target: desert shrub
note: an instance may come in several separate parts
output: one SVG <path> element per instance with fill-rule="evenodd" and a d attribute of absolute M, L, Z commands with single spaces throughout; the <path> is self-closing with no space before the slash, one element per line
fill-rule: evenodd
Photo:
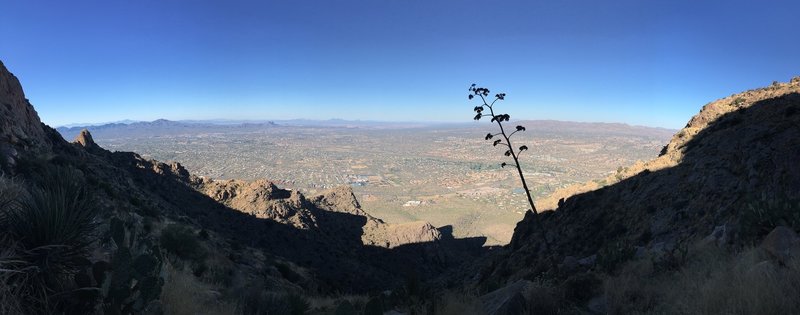
<path fill-rule="evenodd" d="M 436 304 L 434 310 L 434 314 L 449 315 L 480 315 L 485 314 L 483 307 L 479 299 L 475 296 L 470 294 L 460 293 L 448 291 L 441 295 Z"/>
<path fill-rule="evenodd" d="M 240 313 L 244 315 L 256 315 L 279 314 L 291 314 L 292 310 L 289 299 L 286 295 L 275 293 L 271 293 L 261 290 L 248 290 L 244 296 L 239 301 L 237 308 Z"/>
<path fill-rule="evenodd" d="M 208 285 L 204 284 L 187 272 L 177 269 L 167 263 L 164 268 L 167 276 L 161 292 L 160 299 L 164 308 L 164 313 L 171 315 L 187 315 L 204 314 L 211 315 L 236 314 L 236 305 L 219 301 L 212 295 L 208 294 L 211 289 Z"/>
<path fill-rule="evenodd" d="M 302 280 L 302 276 L 298 273 L 293 270 L 288 264 L 280 262 L 276 262 L 275 265 L 276 268 L 283 277 L 293 283 L 297 283 L 301 281 Z"/>
<path fill-rule="evenodd" d="M 561 285 L 562 293 L 565 300 L 574 303 L 582 303 L 587 301 L 598 293 L 599 289 L 603 283 L 594 273 L 578 273 L 567 278 Z"/>
<path fill-rule="evenodd" d="M 635 248 L 623 242 L 618 242 L 614 243 L 610 243 L 601 249 L 598 253 L 597 260 L 597 264 L 602 270 L 610 273 L 616 271 L 619 266 L 633 258 L 635 252 Z"/>
<path fill-rule="evenodd" d="M 288 294 L 287 299 L 291 315 L 303 315 L 307 313 L 310 309 L 310 302 L 304 297 L 300 295 L 296 294 Z"/>
<path fill-rule="evenodd" d="M 650 257 L 653 262 L 653 267 L 658 271 L 673 271 L 678 270 L 688 262 L 689 256 L 689 251 L 688 244 L 682 243 L 675 246 L 675 247 L 667 251 L 658 257 Z"/>
<path fill-rule="evenodd" d="M 408 297 L 412 297 L 419 296 L 422 292 L 422 285 L 421 280 L 419 274 L 414 271 L 410 271 L 412 272 L 407 273 L 404 279 L 404 289 Z"/>
<path fill-rule="evenodd" d="M 206 248 L 200 242 L 192 229 L 187 226 L 176 224 L 170 224 L 163 229 L 161 234 L 160 241 L 162 248 L 173 254 L 174 254 L 181 258 L 196 261 L 202 260 L 207 254 Z"/>
<path fill-rule="evenodd" d="M 20 272 L 18 269 L 20 261 L 17 255 L 17 247 L 12 241 L 5 239 L 0 239 L 0 266 L 0 314 L 24 314 L 24 309 L 21 303 L 23 299 L 21 288 L 14 282 L 14 276 Z M 0 195 L 3 191 L 2 182 L 3 178 L 0 178 Z"/>
<path fill-rule="evenodd" d="M 336 315 L 357 315 L 358 313 L 352 303 L 347 300 L 343 300 L 337 307 L 334 313 Z"/>
<path fill-rule="evenodd" d="M 652 261 L 644 259 L 631 262 L 625 265 L 619 274 L 608 279 L 605 286 L 608 305 L 608 314 L 619 314 L 644 313 L 651 314 L 800 314 L 800 261 L 793 259 L 783 266 L 769 260 L 769 256 L 759 248 L 751 248 L 738 253 L 731 252 L 711 246 L 694 250 L 688 262 L 678 270 L 667 272 L 660 271 L 653 266 Z"/>
<path fill-rule="evenodd" d="M 800 200 L 792 199 L 781 196 L 771 196 L 763 195 L 759 198 L 752 198 L 747 202 L 742 211 L 740 221 L 740 234 L 743 239 L 747 241 L 752 241 L 759 240 L 771 231 L 778 226 L 787 226 L 795 230 L 800 230 Z"/>
<path fill-rule="evenodd" d="M 366 304 L 364 310 L 364 315 L 382 315 L 385 308 L 385 304 L 381 296 L 377 296 L 370 299 Z"/>
<path fill-rule="evenodd" d="M 525 292 L 525 297 L 528 309 L 531 314 L 539 314 L 543 315 L 558 314 L 560 307 L 564 307 L 567 303 L 559 297 L 555 289 L 549 286 L 537 283 Z"/>

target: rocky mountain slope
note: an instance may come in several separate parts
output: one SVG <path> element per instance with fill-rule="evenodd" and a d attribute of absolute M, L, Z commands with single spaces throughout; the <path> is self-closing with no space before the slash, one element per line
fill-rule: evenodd
<path fill-rule="evenodd" d="M 768 87 L 743 92 L 709 103 L 680 130 L 664 148 L 658 158 L 623 169 L 606 179 L 609 184 L 601 186 L 595 182 L 570 188 L 548 201 L 556 204 L 554 211 L 545 211 L 535 217 L 531 212 L 517 225 L 511 243 L 496 255 L 479 265 L 476 275 L 469 280 L 483 288 L 509 284 L 524 279 L 533 280 L 548 274 L 557 278 L 572 277 L 583 272 L 595 272 L 630 255 L 648 255 L 652 253 L 671 258 L 701 239 L 722 246 L 739 246 L 758 240 L 776 226 L 797 224 L 796 213 L 779 216 L 778 211 L 796 211 L 790 205 L 800 198 L 800 106 L 800 76 L 787 83 L 775 83 Z"/>
<path fill-rule="evenodd" d="M 177 162 L 168 164 L 146 159 L 132 152 L 110 152 L 96 145 L 88 131 L 81 131 L 73 142 L 66 142 L 57 131 L 41 123 L 34 109 L 24 96 L 19 81 L 0 63 L 0 108 L 3 112 L 0 144 L 3 173 L 18 178 L 23 190 L 31 190 L 52 180 L 51 168 L 66 169 L 78 174 L 99 210 L 97 236 L 99 240 L 89 261 L 94 264 L 116 260 L 123 248 L 120 241 L 142 244 L 160 244 L 160 251 L 148 246 L 139 247 L 143 257 L 167 255 L 160 268 L 176 268 L 193 274 L 197 279 L 221 293 L 217 298 L 240 300 L 241 291 L 316 294 L 336 292 L 375 292 L 398 287 L 409 277 L 431 277 L 483 254 L 483 239 L 456 240 L 427 223 L 417 223 L 398 226 L 389 225 L 363 211 L 349 188 L 339 188 L 309 199 L 299 192 L 283 190 L 267 181 L 219 181 L 193 176 Z M 162 276 L 160 281 L 169 284 L 169 279 Z"/>

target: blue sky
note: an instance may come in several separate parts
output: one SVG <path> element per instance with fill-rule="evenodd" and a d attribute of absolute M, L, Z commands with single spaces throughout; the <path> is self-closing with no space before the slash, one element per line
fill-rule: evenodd
<path fill-rule="evenodd" d="M 0 15 L 0 59 L 17 75 L 44 122 L 54 126 L 79 122 L 169 119 L 329 119 L 471 121 L 473 104 L 466 100 L 467 88 L 472 82 L 509 95 L 502 108 L 516 118 L 618 122 L 680 129 L 705 103 L 730 94 L 800 75 L 800 39 L 797 34 L 798 1 L 571 1 L 373 0 L 211 1 L 139 0 L 55 1 L 4 1 Z"/>

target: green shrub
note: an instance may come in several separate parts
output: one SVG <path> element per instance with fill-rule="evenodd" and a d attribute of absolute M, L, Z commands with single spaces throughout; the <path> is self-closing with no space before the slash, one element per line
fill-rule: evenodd
<path fill-rule="evenodd" d="M 602 270 L 610 273 L 615 271 L 620 265 L 630 260 L 635 255 L 635 248 L 622 242 L 618 242 L 614 243 L 611 243 L 607 245 L 598 252 L 597 260 L 597 264 Z"/>
<path fill-rule="evenodd" d="M 191 228 L 183 225 L 174 224 L 170 224 L 162 230 L 160 241 L 162 248 L 173 254 L 174 254 L 183 259 L 187 259 L 197 261 L 205 258 L 207 252 L 205 248 L 198 239 Z"/>
<path fill-rule="evenodd" d="M 742 211 L 740 221 L 740 234 L 744 241 L 756 241 L 761 239 L 770 232 L 777 226 L 788 226 L 796 231 L 800 230 L 800 200 L 791 199 L 781 196 L 771 197 L 763 194 L 760 198 L 751 198 Z"/>

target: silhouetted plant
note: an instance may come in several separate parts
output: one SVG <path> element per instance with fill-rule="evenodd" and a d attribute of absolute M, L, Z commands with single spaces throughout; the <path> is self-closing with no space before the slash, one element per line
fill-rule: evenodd
<path fill-rule="evenodd" d="M 529 149 L 525 144 L 515 149 L 511 141 L 511 137 L 518 132 L 523 132 L 527 129 L 523 126 L 517 125 L 513 131 L 508 134 L 502 122 L 509 122 L 510 118 L 510 114 L 499 114 L 495 113 L 494 106 L 496 102 L 505 99 L 505 93 L 496 94 L 490 104 L 487 99 L 491 92 L 487 88 L 477 87 L 473 83 L 469 89 L 470 93 L 468 96 L 470 100 L 479 98 L 482 104 L 474 107 L 475 115 L 473 120 L 479 120 L 484 117 L 491 117 L 491 122 L 498 125 L 500 132 L 496 133 L 487 133 L 485 140 L 492 140 L 493 146 L 501 145 L 507 147 L 504 155 L 513 159 L 516 168 L 532 212 L 537 213 L 531 194 L 526 181 L 519 161 L 519 157 L 522 152 Z M 501 167 L 507 166 L 507 162 L 502 162 Z M 493 139 L 498 136 L 503 137 L 500 139 Z M 484 112 L 488 110 L 488 114 Z"/>

